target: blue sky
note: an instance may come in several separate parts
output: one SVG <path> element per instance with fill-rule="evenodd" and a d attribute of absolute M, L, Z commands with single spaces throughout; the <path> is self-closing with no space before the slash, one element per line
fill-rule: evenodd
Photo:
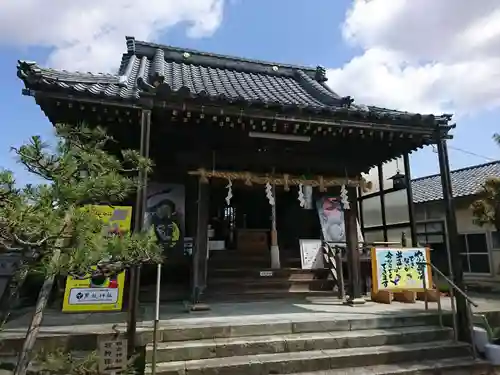
<path fill-rule="evenodd" d="M 361 0 L 355 3 L 345 0 L 294 0 L 232 0 L 223 3 L 222 17 L 206 27 L 194 37 L 190 19 L 177 21 L 156 29 L 151 38 L 162 43 L 208 51 L 273 61 L 315 66 L 322 65 L 331 70 L 330 85 L 341 94 L 353 96 L 357 102 L 397 107 L 410 110 L 427 108 L 457 112 L 455 138 L 451 143 L 450 156 L 452 167 L 457 168 L 486 162 L 493 159 L 500 159 L 499 149 L 491 139 L 493 133 L 498 131 L 499 101 L 489 100 L 484 88 L 477 88 L 483 79 L 498 85 L 498 75 L 462 79 L 461 72 L 474 64 L 462 55 L 463 64 L 459 65 L 450 60 L 451 52 L 447 55 L 424 50 L 414 41 L 418 56 L 406 45 L 400 49 L 394 39 L 410 36 L 415 30 L 410 28 L 389 34 L 382 29 L 387 23 L 402 22 L 394 14 L 392 19 L 369 24 L 363 21 L 366 12 L 373 13 L 373 17 L 389 17 L 376 11 L 383 8 L 384 0 L 373 0 L 380 8 L 367 9 Z M 50 35 L 40 42 L 32 36 L 14 41 L 0 38 L 3 44 L 0 60 L 0 106 L 3 124 L 0 140 L 0 166 L 15 171 L 19 183 L 34 182 L 33 178 L 17 163 L 9 147 L 22 145 L 32 134 L 51 138 L 52 127 L 32 98 L 21 96 L 22 83 L 16 76 L 16 63 L 18 59 L 34 60 L 43 65 L 57 65 L 62 60 L 54 58 L 54 54 L 66 41 L 50 44 Z M 438 172 L 437 156 L 430 148 L 412 156 L 412 176 L 416 177 Z M 16 5 L 4 5 L 4 14 L 11 12 L 12 19 L 17 13 Z M 402 19 L 405 15 L 404 1 L 392 0 L 401 5 L 394 12 L 399 11 Z M 118 67 L 121 54 L 117 54 L 106 64 Z M 8 26 L 0 26 L 0 33 L 9 34 Z M 118 48 L 125 50 L 124 33 Z M 425 0 L 420 3 L 432 8 L 432 2 Z M 83 56 L 74 53 L 73 59 L 78 59 Z M 436 35 L 447 30 L 435 29 Z M 389 61 L 397 53 L 401 56 Z M 486 11 L 474 17 L 483 17 Z M 390 74 L 386 80 L 382 79 L 385 74 Z M 361 74 L 355 72 L 366 67 Z M 475 20 L 471 18 L 470 23 L 475 25 Z M 79 65 L 74 60 L 71 65 Z M 51 0 L 45 4 L 56 3 Z M 458 0 L 456 4 L 465 2 Z"/>

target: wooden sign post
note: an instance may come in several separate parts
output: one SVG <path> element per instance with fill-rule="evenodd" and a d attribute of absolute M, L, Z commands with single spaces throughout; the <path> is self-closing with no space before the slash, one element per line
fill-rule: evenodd
<path fill-rule="evenodd" d="M 128 364 L 127 355 L 127 340 L 115 335 L 107 335 L 109 336 L 98 337 L 99 369 L 100 373 L 104 375 L 116 375 L 125 373 Z"/>

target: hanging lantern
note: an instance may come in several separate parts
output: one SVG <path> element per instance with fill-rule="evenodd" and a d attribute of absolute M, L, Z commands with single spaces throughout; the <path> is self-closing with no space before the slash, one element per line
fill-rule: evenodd
<path fill-rule="evenodd" d="M 400 172 L 398 159 L 396 159 L 396 174 L 388 179 L 394 180 L 393 181 L 393 188 L 396 190 L 400 190 L 406 188 L 406 176 Z"/>
<path fill-rule="evenodd" d="M 398 170 L 395 175 L 389 178 L 389 179 L 393 180 L 393 187 L 395 190 L 399 190 L 407 188 L 406 187 L 406 176 L 403 174 Z"/>

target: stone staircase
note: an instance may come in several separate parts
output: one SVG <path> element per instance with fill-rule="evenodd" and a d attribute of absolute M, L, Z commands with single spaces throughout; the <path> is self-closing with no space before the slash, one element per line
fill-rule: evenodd
<path fill-rule="evenodd" d="M 220 322 L 209 324 L 197 324 L 185 327 L 174 327 L 162 330 L 162 339 L 158 346 L 156 374 L 161 375 L 255 375 L 282 374 L 323 375 L 402 374 L 447 374 L 451 375 L 470 374 L 478 375 L 493 374 L 485 363 L 472 358 L 469 345 L 452 341 L 452 330 L 437 326 L 437 315 L 387 316 L 353 320 L 316 317 L 312 313 L 309 320 L 264 320 L 245 323 L 244 317 L 236 324 Z M 146 362 L 151 364 L 152 344 L 146 348 Z M 151 374 L 151 365 L 147 364 L 145 374 Z"/>
<path fill-rule="evenodd" d="M 282 269 L 274 270 L 270 268 L 271 261 L 269 251 L 228 250 L 224 251 L 213 251 L 208 262 L 208 278 L 207 283 L 208 287 L 205 293 L 206 298 L 219 300 L 244 299 L 259 299 L 287 297 L 302 297 L 312 295 L 316 296 L 325 295 L 332 295 L 335 284 L 327 269 L 313 270 L 301 270 L 300 265 L 300 258 L 296 258 L 292 252 L 281 251 L 281 261 Z"/>

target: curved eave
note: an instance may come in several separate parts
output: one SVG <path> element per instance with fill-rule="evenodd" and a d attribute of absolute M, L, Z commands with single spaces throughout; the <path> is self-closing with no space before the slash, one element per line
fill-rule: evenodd
<path fill-rule="evenodd" d="M 429 129 L 435 129 L 437 125 L 443 125 L 443 130 L 447 133 L 449 129 L 444 129 L 451 119 L 450 115 L 437 116 L 416 114 L 375 107 L 369 107 L 351 106 L 352 101 L 351 97 L 340 97 L 330 90 L 326 88 L 324 84 L 314 80 L 307 74 L 299 70 L 295 72 L 295 79 L 305 92 L 313 98 L 308 105 L 286 104 L 271 100 L 265 101 L 259 98 L 249 99 L 242 96 L 215 95 L 207 93 L 203 88 L 198 91 L 183 85 L 174 89 L 167 82 L 151 85 L 140 72 L 141 65 L 135 64 L 135 69 L 131 61 L 139 59 L 134 57 L 128 61 L 128 65 L 122 68 L 123 76 L 85 73 L 74 73 L 41 68 L 34 63 L 19 61 L 17 74 L 23 81 L 27 89 L 48 93 L 55 93 L 77 99 L 90 98 L 104 102 L 109 101 L 125 103 L 137 105 L 141 98 L 153 98 L 157 100 L 194 100 L 199 102 L 220 103 L 255 109 L 263 108 L 300 116 L 321 116 L 337 118 L 343 120 L 393 125 L 410 126 Z"/>

